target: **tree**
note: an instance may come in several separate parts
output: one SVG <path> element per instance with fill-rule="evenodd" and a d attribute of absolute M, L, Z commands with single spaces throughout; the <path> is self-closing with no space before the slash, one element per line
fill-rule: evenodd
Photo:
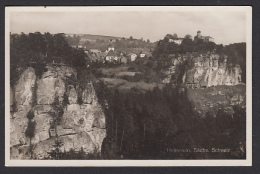
<path fill-rule="evenodd" d="M 31 141 L 34 136 L 35 136 L 35 132 L 36 122 L 31 120 L 30 121 L 29 119 L 27 128 L 25 132 L 27 138 L 28 137 L 30 140 L 30 147 L 31 145 Z"/>
<path fill-rule="evenodd" d="M 178 37 L 176 33 L 174 33 L 172 37 L 173 39 L 177 39 Z"/>
<path fill-rule="evenodd" d="M 29 141 L 30 149 L 31 157 L 32 159 L 33 149 L 32 144 L 31 142 L 33 137 L 34 139 L 35 133 L 36 123 L 37 122 L 33 121 L 34 115 L 34 113 L 32 109 L 28 112 L 27 116 L 28 120 L 28 124 L 25 132 L 25 136 L 28 137 L 30 142 Z"/>
<path fill-rule="evenodd" d="M 63 106 L 67 106 L 69 103 L 68 94 L 67 96 L 66 92 L 64 92 L 63 99 Z"/>
<path fill-rule="evenodd" d="M 185 35 L 184 39 L 191 39 L 193 37 L 189 34 Z"/>

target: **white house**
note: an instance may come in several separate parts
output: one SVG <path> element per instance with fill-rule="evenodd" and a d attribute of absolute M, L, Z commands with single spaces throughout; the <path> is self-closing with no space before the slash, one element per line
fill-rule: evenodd
<path fill-rule="evenodd" d="M 137 55 L 135 54 L 130 54 L 130 61 L 135 61 L 137 57 Z"/>
<path fill-rule="evenodd" d="M 146 58 L 148 58 L 152 56 L 151 53 L 145 51 L 141 53 L 140 54 L 140 58 L 148 57 Z"/>
<path fill-rule="evenodd" d="M 117 57 L 115 52 L 112 50 L 110 50 L 106 56 L 105 59 L 106 61 L 110 61 L 110 62 L 115 60 L 116 62 L 118 59 L 118 57 Z"/>
<path fill-rule="evenodd" d="M 101 50 L 99 49 L 90 49 L 90 52 L 93 53 L 101 53 Z"/>
<path fill-rule="evenodd" d="M 169 39 L 169 42 L 173 42 L 179 45 L 182 43 L 183 39 L 181 38 L 178 38 L 174 39 Z"/>
<path fill-rule="evenodd" d="M 145 53 L 141 53 L 140 56 L 140 58 L 143 58 L 147 55 Z"/>

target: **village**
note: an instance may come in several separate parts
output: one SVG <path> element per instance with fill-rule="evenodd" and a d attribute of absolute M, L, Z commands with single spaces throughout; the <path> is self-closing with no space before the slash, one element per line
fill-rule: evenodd
<path fill-rule="evenodd" d="M 101 40 L 104 42 L 101 44 L 107 43 L 107 47 L 102 49 L 97 48 L 93 47 L 91 48 L 87 48 L 86 43 L 96 42 L 100 42 L 99 39 L 95 40 L 87 40 L 87 42 L 84 38 L 84 35 L 81 35 L 75 36 L 75 33 L 73 37 L 74 37 L 78 38 L 76 42 L 71 42 L 71 47 L 78 49 L 83 49 L 86 54 L 91 61 L 92 62 L 100 62 L 104 63 L 107 62 L 117 64 L 123 64 L 125 65 L 135 61 L 135 60 L 139 58 L 145 60 L 153 58 L 153 49 L 148 49 L 145 47 L 142 48 L 139 46 L 142 49 L 132 49 L 132 52 L 127 51 L 128 49 L 123 50 L 125 49 L 115 50 L 117 49 L 115 46 L 116 42 L 118 42 L 118 39 L 113 39 Z M 166 35 L 167 40 L 169 43 L 173 43 L 179 45 L 183 42 L 184 39 L 188 39 L 193 40 L 196 42 L 202 41 L 203 42 L 214 42 L 214 39 L 210 36 L 203 36 L 200 31 L 198 31 L 196 36 L 192 39 L 192 36 L 188 35 L 185 36 L 185 38 L 178 37 L 177 34 L 171 35 L 170 34 Z M 138 41 L 138 39 L 134 39 L 130 37 L 129 42 L 132 43 L 136 41 Z M 69 35 L 65 35 L 69 38 L 73 38 Z M 121 40 L 126 40 L 128 39 L 121 38 Z M 142 38 L 141 41 L 143 41 Z"/>
<path fill-rule="evenodd" d="M 123 64 L 125 65 L 136 60 L 138 58 L 142 58 L 146 59 L 152 57 L 152 53 L 150 52 L 145 51 L 138 53 L 130 53 L 122 52 L 118 55 L 115 50 L 115 45 L 114 47 L 113 43 L 110 43 L 105 51 L 102 52 L 100 49 L 93 48 L 93 49 L 86 50 L 84 46 L 83 45 L 79 45 L 74 48 L 81 49 L 83 49 L 86 54 L 91 61 L 92 62 L 99 62 L 104 63 L 106 62 L 116 64 Z"/>

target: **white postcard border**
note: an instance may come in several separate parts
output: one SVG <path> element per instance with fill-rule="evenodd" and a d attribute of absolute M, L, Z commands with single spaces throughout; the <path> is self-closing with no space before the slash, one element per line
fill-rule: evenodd
<path fill-rule="evenodd" d="M 110 6 L 96 7 L 98 6 L 90 7 L 47 7 L 6 7 L 5 10 L 5 166 L 33 166 L 31 167 L 39 166 L 62 166 L 66 167 L 79 166 L 85 167 L 89 166 L 252 166 L 252 7 L 250 6 L 178 6 L 126 6 Z M 246 130 L 246 160 L 180 160 L 54 160 L 11 160 L 10 157 L 10 89 L 10 34 L 10 12 L 55 12 L 70 11 L 81 12 L 102 11 L 143 11 L 141 12 L 149 11 L 165 11 L 186 12 L 209 11 L 216 10 L 220 12 L 223 11 L 242 11 L 246 13 L 246 28 L 247 62 L 246 75 L 247 73 L 246 82 L 246 112 L 247 116 L 246 123 L 247 121 Z"/>

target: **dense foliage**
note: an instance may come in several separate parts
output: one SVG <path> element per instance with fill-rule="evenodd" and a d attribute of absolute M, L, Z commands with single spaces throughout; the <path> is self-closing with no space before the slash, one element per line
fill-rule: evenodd
<path fill-rule="evenodd" d="M 68 65 L 72 66 L 78 69 L 86 66 L 86 55 L 83 50 L 78 50 L 70 47 L 63 33 L 52 35 L 49 33 L 40 34 L 42 33 L 38 32 L 35 33 L 31 33 L 27 35 L 23 33 L 19 34 L 21 35 L 15 34 L 10 35 L 10 65 L 11 85 L 14 85 L 19 77 L 22 71 L 28 67 L 33 67 L 35 70 L 38 77 L 45 71 L 45 65 L 48 63 L 64 63 Z"/>
<path fill-rule="evenodd" d="M 145 93 L 139 93 L 133 90 L 127 93 L 122 93 L 117 90 L 107 88 L 102 82 L 96 85 L 96 89 L 99 101 L 103 108 L 106 116 L 107 128 L 107 137 L 103 140 L 102 151 L 103 158 L 108 159 L 122 158 L 127 159 L 177 159 L 210 158 L 245 158 L 244 153 L 238 150 L 240 142 L 245 143 L 245 111 L 237 108 L 233 117 L 220 111 L 216 117 L 209 116 L 202 118 L 193 113 L 191 104 L 187 98 L 186 92 L 180 92 L 179 87 L 175 87 L 168 85 L 161 89 L 157 87 L 152 90 Z M 172 149 L 185 149 L 185 148 L 193 150 L 193 148 L 230 148 L 232 153 L 173 153 Z"/>
<path fill-rule="evenodd" d="M 228 63 L 234 65 L 238 64 L 239 65 L 240 65 L 242 72 L 242 82 L 246 83 L 246 43 L 234 43 L 236 44 L 231 44 L 224 47 L 223 52 L 224 54 L 228 55 Z"/>

